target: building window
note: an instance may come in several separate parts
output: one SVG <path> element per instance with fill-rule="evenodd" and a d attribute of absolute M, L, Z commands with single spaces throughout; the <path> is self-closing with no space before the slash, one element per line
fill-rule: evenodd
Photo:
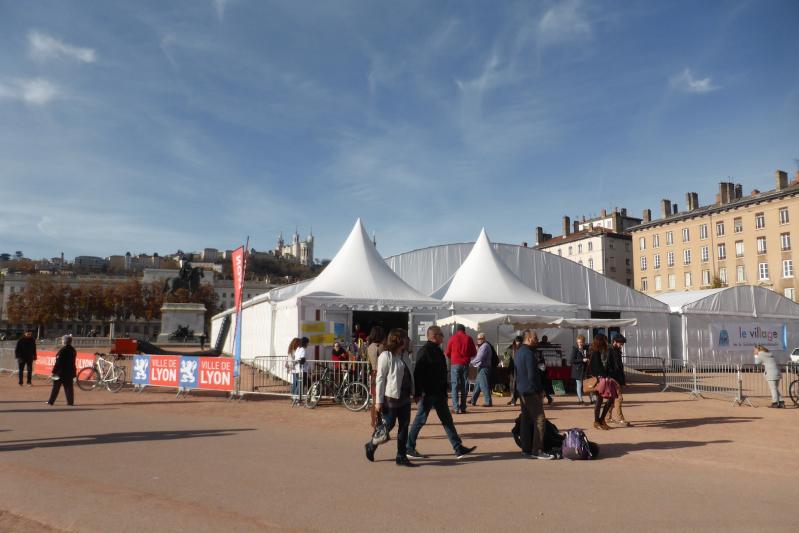
<path fill-rule="evenodd" d="M 609 240 L 608 243 L 609 249 L 614 249 L 614 242 L 611 240 Z"/>
<path fill-rule="evenodd" d="M 788 259 L 790 260 L 783 260 L 782 264 L 783 268 L 783 277 L 786 278 L 792 278 L 793 276 L 793 271 L 792 260 Z"/>
<path fill-rule="evenodd" d="M 702 286 L 708 286 L 711 284 L 710 275 L 710 271 L 708 270 L 703 270 L 702 273 Z"/>
<path fill-rule="evenodd" d="M 689 242 L 690 240 L 690 233 L 689 228 L 683 228 L 682 231 L 682 242 Z"/>
<path fill-rule="evenodd" d="M 788 209 L 789 208 L 785 207 L 784 208 L 780 208 L 779 213 L 779 222 L 781 225 L 789 223 L 789 216 Z"/>
<path fill-rule="evenodd" d="M 652 244 L 653 248 L 656 248 L 660 246 L 660 243 L 659 234 L 654 234 L 652 237 Z"/>
<path fill-rule="evenodd" d="M 736 268 L 736 278 L 737 282 L 741 283 L 746 281 L 745 268 L 743 265 L 738 265 Z"/>
<path fill-rule="evenodd" d="M 640 290 L 644 292 L 648 290 L 648 281 L 646 277 L 642 277 L 640 281 Z"/>
<path fill-rule="evenodd" d="M 639 240 L 639 250 L 645 250 L 646 248 L 646 241 L 645 237 L 640 237 Z"/>
<path fill-rule="evenodd" d="M 725 267 L 720 267 L 718 275 L 719 279 L 722 284 L 726 285 L 728 281 L 727 272 L 727 268 Z"/>
<path fill-rule="evenodd" d="M 743 231 L 742 218 L 740 217 L 735 217 L 733 221 L 734 229 L 734 233 L 739 233 Z"/>
<path fill-rule="evenodd" d="M 684 273 L 684 277 L 685 287 L 687 288 L 691 286 L 692 284 L 692 276 L 691 272 L 686 272 Z"/>
<path fill-rule="evenodd" d="M 769 263 L 758 263 L 759 280 L 769 280 L 768 264 Z"/>
<path fill-rule="evenodd" d="M 708 237 L 708 233 L 707 224 L 703 224 L 699 226 L 699 235 L 701 240 L 707 239 Z"/>
<path fill-rule="evenodd" d="M 673 243 L 673 232 L 671 231 L 667 232 L 666 233 L 666 245 L 672 245 Z"/>
<path fill-rule="evenodd" d="M 562 256 L 562 249 L 558 249 L 557 252 L 559 256 Z"/>
<path fill-rule="evenodd" d="M 767 250 L 766 243 L 766 238 L 764 237 L 758 237 L 756 243 L 757 241 L 757 253 L 760 254 L 765 254 Z"/>
<path fill-rule="evenodd" d="M 569 246 L 568 249 L 568 255 L 571 256 L 572 254 L 572 246 Z"/>
<path fill-rule="evenodd" d="M 589 241 L 587 244 L 587 248 L 589 252 L 592 251 L 593 251 L 593 243 Z"/>
<path fill-rule="evenodd" d="M 642 256 L 640 259 L 640 267 L 641 271 L 646 271 L 647 269 L 647 258 Z"/>
<path fill-rule="evenodd" d="M 704 262 L 708 262 L 709 260 L 709 247 L 704 245 L 701 249 L 701 261 Z"/>
<path fill-rule="evenodd" d="M 718 259 L 726 259 L 726 247 L 724 243 L 719 243 L 717 246 L 717 255 Z"/>
<path fill-rule="evenodd" d="M 755 228 L 757 229 L 761 229 L 765 228 L 765 219 L 764 214 L 765 213 L 761 212 L 755 214 Z"/>
<path fill-rule="evenodd" d="M 578 244 L 578 254 L 582 254 L 582 244 Z"/>
<path fill-rule="evenodd" d="M 781 250 L 786 251 L 791 249 L 790 233 L 783 233 L 780 235 L 781 249 Z"/>
<path fill-rule="evenodd" d="M 684 256 L 684 265 L 689 265 L 691 262 L 691 250 L 684 250 L 683 254 Z"/>
<path fill-rule="evenodd" d="M 667 253 L 667 266 L 669 267 L 673 267 L 674 265 L 674 253 L 670 251 L 668 252 Z"/>
<path fill-rule="evenodd" d="M 594 263 L 593 258 L 589 258 L 588 261 L 588 267 L 591 269 L 595 268 L 594 267 Z"/>
<path fill-rule="evenodd" d="M 742 257 L 744 254 L 744 245 L 743 241 L 736 241 L 735 244 L 735 251 L 736 257 Z"/>
<path fill-rule="evenodd" d="M 653 257 L 653 268 L 655 269 L 659 269 L 660 267 L 660 254 L 655 254 Z"/>
<path fill-rule="evenodd" d="M 662 288 L 661 276 L 655 276 L 654 280 L 655 282 L 655 291 L 659 291 L 663 289 Z"/>
<path fill-rule="evenodd" d="M 793 288 L 787 288 L 785 289 L 784 290 L 784 296 L 789 299 L 793 301 L 796 301 L 795 294 L 795 289 Z"/>
<path fill-rule="evenodd" d="M 717 236 L 724 236 L 724 222 L 722 221 L 716 223 L 716 232 Z"/>
<path fill-rule="evenodd" d="M 668 274 L 668 288 L 673 290 L 676 286 L 676 278 L 675 274 Z"/>

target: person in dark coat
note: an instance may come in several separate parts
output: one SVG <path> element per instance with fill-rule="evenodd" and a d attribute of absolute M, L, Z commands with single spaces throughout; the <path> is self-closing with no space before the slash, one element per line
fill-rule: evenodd
<path fill-rule="evenodd" d="M 611 378 L 610 371 L 611 365 L 611 361 L 607 343 L 607 337 L 600 333 L 595 335 L 589 350 L 590 354 L 591 375 L 599 379 L 607 379 Z M 609 397 L 603 407 L 604 397 L 597 392 L 594 415 L 595 420 L 593 425 L 597 429 L 608 430 L 610 429 L 605 420 L 608 412 L 613 404 L 613 399 Z"/>
<path fill-rule="evenodd" d="M 523 334 L 523 344 L 515 354 L 514 359 L 516 374 L 516 385 L 521 403 L 520 433 L 522 452 L 523 456 L 534 459 L 543 459 L 548 460 L 555 459 L 553 455 L 543 451 L 543 439 L 546 419 L 543 406 L 545 365 L 540 353 L 537 349 L 538 339 L 534 331 L 525 330 Z"/>
<path fill-rule="evenodd" d="M 584 335 L 578 335 L 576 339 L 577 343 L 573 348 L 567 363 L 571 366 L 571 378 L 575 381 L 576 391 L 578 399 L 578 403 L 582 405 L 586 404 L 583 398 L 583 381 L 586 377 L 587 365 L 589 361 L 588 352 L 588 348 L 586 344 L 586 340 Z"/>
<path fill-rule="evenodd" d="M 47 404 L 53 405 L 58 396 L 62 383 L 68 405 L 74 405 L 74 396 L 73 381 L 77 374 L 76 367 L 76 352 L 72 344 L 72 335 L 64 335 L 63 340 L 64 346 L 57 352 L 55 363 L 52 370 L 52 375 L 53 385 L 51 394 Z"/>
<path fill-rule="evenodd" d="M 626 383 L 622 353 L 622 348 L 626 342 L 626 338 L 620 334 L 616 334 L 613 338 L 609 349 L 610 361 L 609 373 L 611 378 L 615 381 L 617 395 L 614 401 L 614 405 L 610 412 L 610 416 L 608 422 L 626 426 L 632 425 L 625 419 L 622 409 L 623 397 L 622 390 Z M 615 411 L 616 417 L 613 417 Z"/>
<path fill-rule="evenodd" d="M 17 359 L 19 371 L 19 385 L 23 386 L 23 372 L 27 366 L 27 385 L 32 387 L 32 377 L 33 361 L 37 360 L 36 342 L 31 331 L 25 331 L 24 335 L 18 340 L 15 349 L 15 358 Z"/>

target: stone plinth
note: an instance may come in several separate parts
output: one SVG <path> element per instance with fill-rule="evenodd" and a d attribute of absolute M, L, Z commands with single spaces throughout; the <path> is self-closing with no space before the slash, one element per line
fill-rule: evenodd
<path fill-rule="evenodd" d="M 199 343 L 199 337 L 204 333 L 204 319 L 206 308 L 204 304 L 198 303 L 165 303 L 161 308 L 161 332 L 158 336 L 157 343 L 164 343 L 170 342 L 169 337 L 180 326 L 185 326 L 194 331 L 195 339 Z"/>

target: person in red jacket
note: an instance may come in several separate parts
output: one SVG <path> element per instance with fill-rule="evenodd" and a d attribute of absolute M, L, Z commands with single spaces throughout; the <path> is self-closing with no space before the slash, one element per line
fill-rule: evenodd
<path fill-rule="evenodd" d="M 471 360 L 476 354 L 476 348 L 473 339 L 467 335 L 463 325 L 459 324 L 456 327 L 456 333 L 449 339 L 445 353 L 446 357 L 450 359 L 451 373 L 451 389 L 453 410 L 457 414 L 466 413 L 467 392 L 466 387 L 469 364 Z"/>

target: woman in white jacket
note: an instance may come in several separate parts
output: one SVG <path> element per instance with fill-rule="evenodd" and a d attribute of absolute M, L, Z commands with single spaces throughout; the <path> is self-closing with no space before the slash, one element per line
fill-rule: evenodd
<path fill-rule="evenodd" d="M 769 386 L 772 397 L 772 401 L 771 408 L 783 408 L 784 404 L 779 391 L 779 383 L 781 376 L 779 368 L 773 355 L 763 345 L 759 345 L 754 348 L 755 362 L 764 365 L 764 376 Z"/>
<path fill-rule="evenodd" d="M 407 332 L 402 329 L 393 329 L 389 333 L 385 343 L 385 350 L 378 356 L 376 379 L 375 410 L 382 413 L 385 424 L 389 433 L 394 426 L 398 424 L 396 464 L 400 466 L 418 466 L 408 460 L 406 456 L 406 450 L 410 420 L 411 404 L 414 394 L 413 373 L 407 355 Z M 370 461 L 374 461 L 374 454 L 378 446 L 370 440 L 365 445 L 366 458 Z"/>

